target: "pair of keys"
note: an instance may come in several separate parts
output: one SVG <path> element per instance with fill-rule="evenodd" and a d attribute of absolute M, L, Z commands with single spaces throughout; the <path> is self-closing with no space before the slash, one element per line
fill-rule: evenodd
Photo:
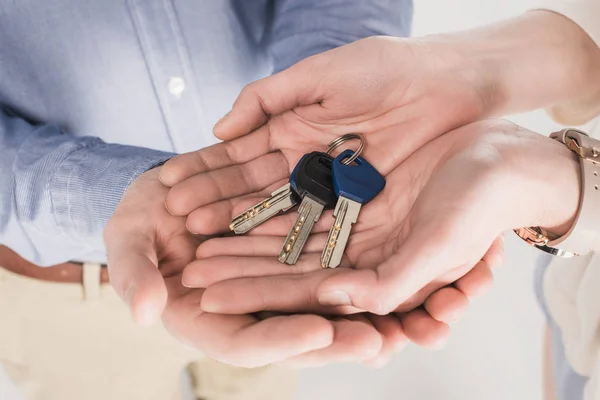
<path fill-rule="evenodd" d="M 334 209 L 334 222 L 329 232 L 327 243 L 322 253 L 321 264 L 323 268 L 335 268 L 340 264 L 349 238 L 352 226 L 357 220 L 361 207 L 379 194 L 385 186 L 385 179 L 367 161 L 359 156 L 362 149 L 362 138 L 354 133 L 337 139 L 330 145 L 329 152 L 333 150 L 332 144 L 356 138 L 361 139 L 361 145 L 357 151 L 346 150 L 335 158 L 331 157 L 328 153 L 314 152 L 304 155 L 294 169 L 287 184 L 276 190 L 266 199 L 252 207 L 233 219 L 229 228 L 237 234 L 245 233 L 276 215 L 287 212 L 299 204 L 297 218 L 284 243 L 278 259 L 280 262 L 292 265 L 296 263 L 314 225 L 325 209 Z"/>

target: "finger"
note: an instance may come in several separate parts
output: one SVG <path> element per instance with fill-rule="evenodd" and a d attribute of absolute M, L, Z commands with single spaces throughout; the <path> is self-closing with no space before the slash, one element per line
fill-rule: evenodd
<path fill-rule="evenodd" d="M 195 209 L 187 216 L 186 223 L 186 227 L 189 232 L 198 235 L 206 235 L 210 236 L 220 234 L 224 232 L 229 232 L 233 217 L 231 212 L 239 204 L 248 204 L 253 205 L 260 201 L 260 197 L 243 196 L 224 200 Z"/>
<path fill-rule="evenodd" d="M 225 314 L 244 314 L 262 311 L 301 312 L 309 312 L 323 314 L 346 314 L 358 312 L 355 308 L 346 306 L 338 307 L 324 307 L 318 303 L 315 294 L 315 290 L 326 277 L 337 274 L 348 268 L 322 269 L 317 267 L 320 263 L 320 254 L 302 254 L 296 266 L 287 266 L 287 268 L 307 268 L 305 262 L 318 270 L 310 273 L 306 273 L 252 277 L 226 280 L 212 285 L 207 288 L 202 299 L 201 307 L 204 311 Z M 244 268 L 256 270 L 261 269 L 282 268 L 276 264 L 281 264 L 275 259 L 269 258 L 250 257 L 243 260 Z"/>
<path fill-rule="evenodd" d="M 295 223 L 298 216 L 298 212 L 292 212 L 290 213 L 284 214 L 271 219 L 251 231 L 250 235 L 268 236 L 272 235 L 279 236 L 287 236 L 291 228 Z M 318 220 L 313 226 L 310 233 L 321 233 L 329 231 L 333 223 L 333 211 L 329 210 L 324 212 Z"/>
<path fill-rule="evenodd" d="M 500 266 L 504 263 L 505 253 L 505 246 L 504 235 L 500 235 L 499 237 L 495 239 L 490 248 L 487 252 L 482 259 L 492 269 L 496 268 Z"/>
<path fill-rule="evenodd" d="M 383 341 L 381 350 L 377 356 L 373 358 L 364 361 L 363 364 L 374 368 L 381 368 L 387 365 L 393 354 L 399 352 L 408 344 L 408 340 L 405 334 L 399 319 L 393 314 L 382 316 L 372 314 L 368 314 L 367 317 L 382 336 Z"/>
<path fill-rule="evenodd" d="M 447 342 L 450 331 L 448 325 L 434 319 L 424 310 L 420 308 L 399 316 L 403 328 L 406 335 L 409 340 L 419 346 L 434 349 L 441 349 Z"/>
<path fill-rule="evenodd" d="M 245 262 L 241 257 L 252 257 L 275 258 L 278 256 L 285 241 L 285 236 L 230 236 L 232 237 L 213 238 L 202 243 L 197 249 L 196 254 L 199 263 L 204 259 L 218 257 L 229 257 L 237 259 L 241 259 L 241 265 Z M 320 234 L 311 234 L 303 248 L 303 253 L 321 253 L 327 238 L 327 234 L 322 233 Z M 281 272 L 295 270 L 294 266 L 286 265 L 279 263 Z M 312 262 L 306 272 L 320 269 L 321 267 Z M 196 264 L 199 266 L 206 267 L 210 267 L 212 262 L 210 259 L 205 262 Z M 224 268 L 228 268 L 227 264 L 224 262 L 220 265 Z"/>
<path fill-rule="evenodd" d="M 307 352 L 328 347 L 333 343 L 334 331 L 332 323 L 323 317 L 312 315 L 276 316 L 262 320 L 250 315 L 221 315 L 204 313 L 199 306 L 204 291 L 199 289 L 187 289 L 181 286 L 180 280 L 175 276 L 166 279 L 169 290 L 169 304 L 162 316 L 164 324 L 171 334 L 190 347 L 197 348 L 210 357 L 222 362 L 243 367 L 259 367 Z"/>
<path fill-rule="evenodd" d="M 260 196 L 256 196 L 252 195 L 247 197 L 241 197 L 223 201 L 201 207 L 191 212 L 187 220 L 187 226 L 190 231 L 196 234 L 211 235 L 220 233 L 228 229 L 232 219 L 243 212 L 265 199 L 268 195 Z M 247 233 L 248 235 L 269 236 L 287 236 L 289 231 L 296 221 L 298 214 L 293 211 L 288 213 L 273 217 L 262 224 L 257 226 Z M 330 210 L 324 212 L 317 222 L 313 225 L 312 233 L 320 233 L 329 231 L 333 222 L 332 211 Z"/>
<path fill-rule="evenodd" d="M 187 319 L 188 327 L 184 328 L 187 336 L 193 345 L 203 351 L 206 355 L 219 361 L 238 366 L 250 368 L 259 367 L 284 360 L 302 354 L 331 346 L 334 338 L 334 330 L 330 321 L 315 315 L 302 315 L 278 316 L 259 321 L 250 316 L 226 315 L 203 313 L 191 325 Z"/>
<path fill-rule="evenodd" d="M 281 72 L 249 84 L 243 89 L 233 105 L 232 110 L 217 123 L 214 128 L 214 135 L 221 139 L 228 140 L 248 134 L 265 123 L 269 116 L 280 114 L 301 105 L 314 104 L 319 102 L 315 88 L 321 80 L 317 78 L 322 74 L 322 69 L 318 67 L 322 58 L 310 57 Z"/>
<path fill-rule="evenodd" d="M 469 301 L 466 295 L 456 288 L 451 286 L 447 286 L 435 292 L 428 297 L 424 304 L 425 310 L 430 314 L 433 319 L 447 324 L 455 322 L 462 318 L 468 309 Z"/>
<path fill-rule="evenodd" d="M 375 270 L 365 269 L 350 271 L 331 277 L 318 288 L 318 299 L 324 305 L 353 306 L 380 315 L 385 315 L 394 311 L 411 297 L 449 271 L 465 271 L 448 282 L 456 280 L 474 266 L 461 258 L 461 251 L 457 251 L 456 238 L 461 236 L 451 232 L 439 233 L 439 224 L 435 223 L 413 227 L 411 233 L 401 245 L 395 254 L 382 263 Z M 445 239 L 440 236 L 447 235 Z M 436 240 L 431 239 L 436 236 Z"/>
<path fill-rule="evenodd" d="M 194 175 L 172 187 L 167 195 L 166 206 L 170 213 L 174 215 L 186 215 L 198 207 L 232 197 L 249 194 L 262 190 L 274 183 L 289 176 L 288 164 L 282 153 L 277 152 L 267 154 L 243 164 L 239 164 Z"/>
<path fill-rule="evenodd" d="M 143 236 L 136 232 L 115 231 L 111 228 L 106 228 L 105 241 L 110 281 L 116 292 L 128 305 L 133 318 L 138 323 L 142 325 L 150 325 L 158 320 L 164 309 L 167 299 L 167 292 L 163 277 L 159 270 L 155 247 L 152 240 Z"/>
<path fill-rule="evenodd" d="M 468 273 L 471 268 L 469 265 L 451 269 L 430 282 L 401 304 L 395 308 L 394 312 L 407 312 L 419 307 L 435 292 L 449 285 L 452 285 L 458 279 Z"/>
<path fill-rule="evenodd" d="M 167 186 L 171 187 L 180 182 L 196 174 L 203 173 L 212 170 L 224 168 L 232 165 L 245 163 L 271 151 L 270 146 L 270 140 L 268 127 L 256 131 L 251 134 L 241 138 L 227 142 L 220 143 L 204 148 L 200 150 L 179 155 L 169 160 L 161 167 L 160 176 L 161 182 Z"/>
<path fill-rule="evenodd" d="M 247 195 L 230 198 L 200 207 L 194 210 L 188 215 L 186 223 L 189 231 L 197 234 L 212 235 L 228 231 L 232 220 L 234 218 L 265 200 L 271 193 L 280 188 L 290 180 L 286 179 L 276 182 L 265 189 L 258 192 Z"/>
<path fill-rule="evenodd" d="M 382 335 L 377 330 L 365 317 L 357 317 L 337 318 L 332 321 L 335 331 L 334 339 L 332 345 L 326 348 L 313 351 L 291 358 L 281 364 L 297 368 L 320 367 L 334 363 L 353 362 L 372 359 L 378 355 L 381 351 L 383 343 Z"/>
<path fill-rule="evenodd" d="M 473 298 L 481 296 L 489 291 L 493 284 L 493 274 L 490 266 L 485 261 L 480 261 L 470 272 L 455 282 L 455 286 L 459 290 L 468 298 Z"/>
<path fill-rule="evenodd" d="M 251 257 L 230 255 L 199 259 L 194 261 L 187 266 L 183 272 L 182 281 L 183 285 L 187 287 L 206 288 L 219 282 L 227 280 L 240 278 L 261 277 L 279 275 L 304 274 L 322 269 L 319 262 L 315 262 L 320 252 L 313 257 L 313 261 L 309 262 L 299 261 L 296 265 L 292 266 L 280 263 L 277 259 L 277 256 L 265 257 Z M 317 239 L 320 242 L 324 242 L 326 237 Z M 282 243 L 278 241 L 279 247 Z M 317 247 L 312 244 L 311 247 Z"/>
<path fill-rule="evenodd" d="M 461 319 L 467 311 L 469 304 L 469 299 L 483 295 L 491 289 L 493 282 L 493 276 L 490 265 L 494 264 L 499 265 L 504 254 L 503 241 L 503 236 L 499 236 L 493 243 L 489 250 L 480 262 L 452 285 L 447 286 L 433 293 L 425 300 L 424 307 L 433 318 L 441 322 L 449 324 L 457 321 Z M 485 262 L 486 259 L 493 261 L 489 262 Z"/>

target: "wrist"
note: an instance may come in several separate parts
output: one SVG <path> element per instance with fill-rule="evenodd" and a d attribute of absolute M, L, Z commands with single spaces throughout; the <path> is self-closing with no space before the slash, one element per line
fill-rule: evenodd
<path fill-rule="evenodd" d="M 600 50 L 589 36 L 576 24 L 564 16 L 548 11 L 531 11 L 520 17 L 487 27 L 437 37 L 446 42 L 451 41 L 465 61 L 464 75 L 477 87 L 486 106 L 486 117 L 491 117 L 532 110 L 578 99 L 592 98 L 600 93 Z"/>
<path fill-rule="evenodd" d="M 562 144 L 552 139 L 539 135 L 538 140 L 529 140 L 520 147 L 520 157 L 521 165 L 517 166 L 519 173 L 518 183 L 514 187 L 516 193 L 526 194 L 517 196 L 517 202 L 514 206 L 522 211 L 518 215 L 518 220 L 510 228 L 517 228 L 527 226 L 538 226 L 544 228 L 555 237 L 560 237 L 567 233 L 575 222 L 580 203 L 581 191 L 581 175 L 580 162 L 578 156 Z"/>

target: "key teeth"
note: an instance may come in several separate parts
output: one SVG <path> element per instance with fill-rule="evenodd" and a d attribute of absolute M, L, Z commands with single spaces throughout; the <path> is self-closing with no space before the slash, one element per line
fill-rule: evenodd
<path fill-rule="evenodd" d="M 291 209 L 297 204 L 297 200 L 293 196 L 289 184 L 286 184 L 272 193 L 269 197 L 254 205 L 232 219 L 228 229 L 237 234 L 244 234 L 273 217 Z"/>
<path fill-rule="evenodd" d="M 298 215 L 286 238 L 278 257 L 278 261 L 285 264 L 292 265 L 296 264 L 298 259 L 315 222 L 320 216 L 323 210 L 323 206 L 308 197 L 304 197 L 298 209 Z"/>

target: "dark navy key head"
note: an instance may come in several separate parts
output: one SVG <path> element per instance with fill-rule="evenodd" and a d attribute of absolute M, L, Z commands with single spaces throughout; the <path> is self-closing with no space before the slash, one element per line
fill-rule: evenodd
<path fill-rule="evenodd" d="M 292 189 L 298 196 L 303 197 L 308 193 L 312 195 L 313 199 L 317 201 L 327 209 L 331 209 L 335 207 L 337 199 L 332 179 L 332 164 L 333 158 L 326 153 L 318 152 L 313 152 L 303 156 L 294 169 L 290 177 L 290 184 Z"/>
<path fill-rule="evenodd" d="M 385 178 L 371 165 L 360 156 L 355 161 L 356 165 L 346 165 L 342 162 L 354 154 L 352 149 L 344 151 L 334 159 L 332 166 L 333 179 L 335 191 L 338 196 L 343 196 L 361 204 L 365 204 L 370 201 L 380 193 L 385 186 Z"/>

